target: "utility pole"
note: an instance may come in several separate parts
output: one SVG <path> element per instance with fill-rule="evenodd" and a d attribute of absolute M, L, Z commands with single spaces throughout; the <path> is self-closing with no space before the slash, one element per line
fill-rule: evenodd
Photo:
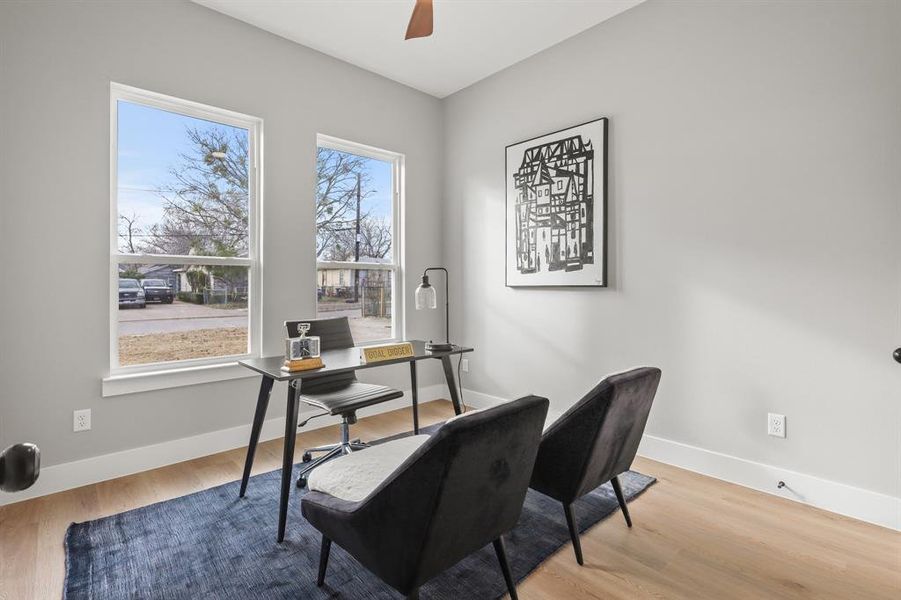
<path fill-rule="evenodd" d="M 360 173 L 357 173 L 356 194 L 356 216 L 355 239 L 355 263 L 359 263 L 360 259 L 361 241 L 361 178 Z M 354 269 L 354 302 L 359 302 L 359 285 L 360 281 L 359 274 L 359 269 Z"/>

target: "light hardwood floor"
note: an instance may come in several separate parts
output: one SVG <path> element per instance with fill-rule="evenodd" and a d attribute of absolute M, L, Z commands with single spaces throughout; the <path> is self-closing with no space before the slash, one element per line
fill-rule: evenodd
<path fill-rule="evenodd" d="M 586 565 L 579 568 L 568 545 L 562 548 L 518 586 L 522 600 L 570 599 L 701 598 L 721 599 L 760 598 L 840 598 L 844 599 L 901 598 L 901 534 L 645 459 L 638 459 L 633 468 L 658 478 L 658 483 L 630 505 L 635 527 L 629 530 L 618 512 L 582 535 Z M 245 450 L 235 450 L 0 508 L 0 600 L 61 597 L 64 575 L 63 537 L 69 522 L 93 519 L 197 491 L 240 478 Z M 353 431 L 362 438 L 371 439 L 410 429 L 409 409 L 361 419 Z M 279 467 L 282 442 L 277 440 L 261 444 L 256 455 L 255 474 Z M 421 415 L 424 425 L 445 419 L 453 413 L 449 403 L 440 400 L 422 405 Z M 336 426 L 300 434 L 297 449 L 335 440 Z"/>

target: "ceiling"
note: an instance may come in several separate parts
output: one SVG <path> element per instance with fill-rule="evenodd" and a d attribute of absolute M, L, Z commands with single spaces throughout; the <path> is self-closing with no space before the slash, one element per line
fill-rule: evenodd
<path fill-rule="evenodd" d="M 434 0 L 435 33 L 431 37 L 404 41 L 404 35 L 415 0 L 193 0 L 199 4 L 440 98 L 444 97 L 639 4 L 642 0 Z"/>

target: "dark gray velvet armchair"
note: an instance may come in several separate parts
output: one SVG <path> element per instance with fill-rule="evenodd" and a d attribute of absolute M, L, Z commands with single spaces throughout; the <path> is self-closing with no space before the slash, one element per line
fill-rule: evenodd
<path fill-rule="evenodd" d="M 502 535 L 510 531 L 519 519 L 531 475 L 548 406 L 547 398 L 528 396 L 515 401 L 459 418 L 445 424 L 370 494 L 360 502 L 349 502 L 321 492 L 311 491 L 302 500 L 302 513 L 323 535 L 318 584 L 323 585 L 331 542 L 336 542 L 367 568 L 408 598 L 418 598 L 419 587 L 466 556 L 493 542 L 511 598 L 516 598 L 516 590 L 508 567 Z"/>
<path fill-rule="evenodd" d="M 643 433 L 661 376 L 660 368 L 643 367 L 610 376 L 604 379 L 543 433 L 530 487 L 562 502 L 577 561 L 582 566 L 583 560 L 578 529 L 572 505 L 574 501 L 603 484 L 610 481 L 628 526 L 633 526 L 618 478 L 620 474 L 630 469 Z"/>

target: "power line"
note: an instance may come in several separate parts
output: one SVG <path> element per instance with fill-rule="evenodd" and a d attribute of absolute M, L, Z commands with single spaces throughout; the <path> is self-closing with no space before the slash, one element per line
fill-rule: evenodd
<path fill-rule="evenodd" d="M 118 190 L 141 191 L 156 193 L 162 193 L 162 190 L 158 188 L 157 189 L 136 187 L 132 186 L 118 186 L 117 188 Z"/>

